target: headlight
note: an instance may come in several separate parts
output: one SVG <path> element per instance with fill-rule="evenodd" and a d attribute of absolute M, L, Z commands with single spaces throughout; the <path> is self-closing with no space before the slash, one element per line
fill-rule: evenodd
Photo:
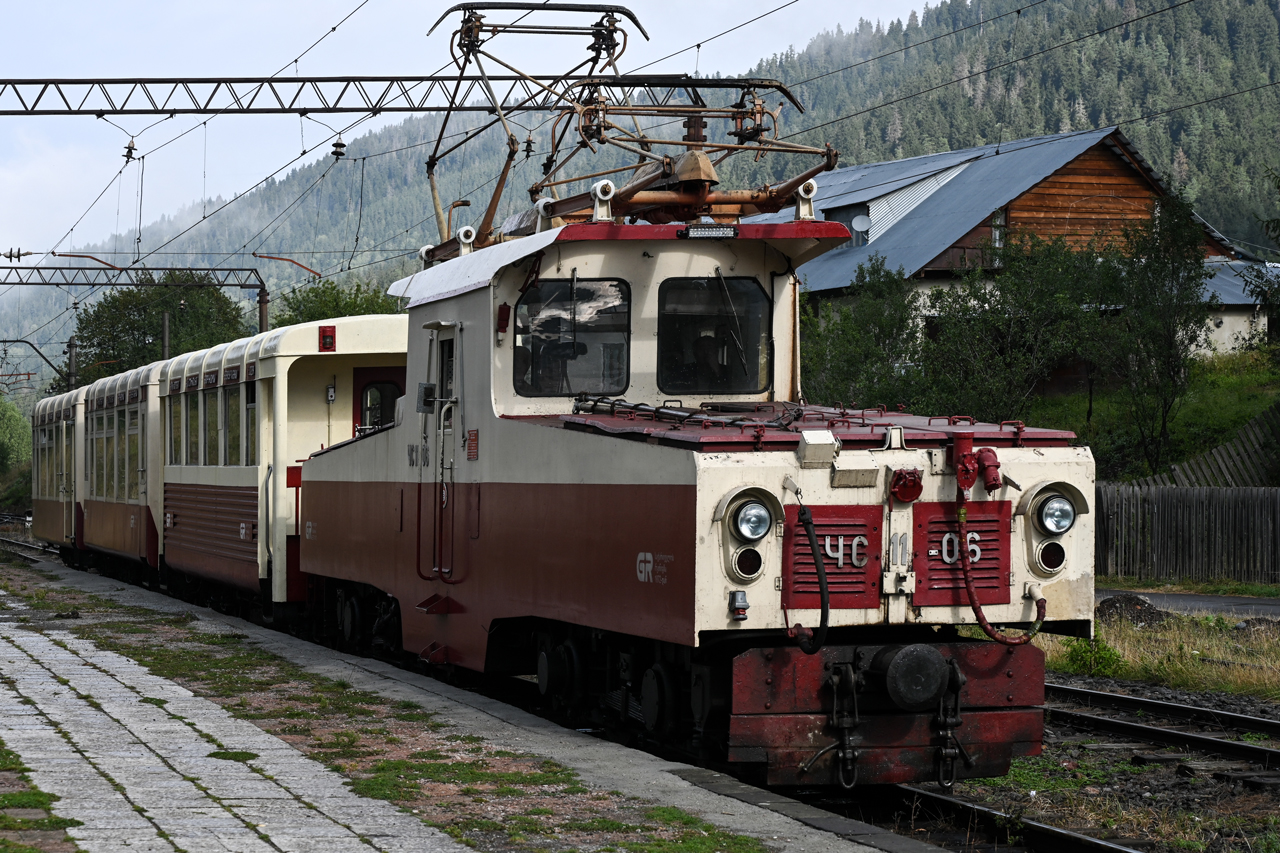
<path fill-rule="evenodd" d="M 757 501 L 749 501 L 738 508 L 734 516 L 734 528 L 737 535 L 742 539 L 749 542 L 754 542 L 763 538 L 768 532 L 772 525 L 772 517 L 768 508 L 763 504 Z"/>
<path fill-rule="evenodd" d="M 1044 533 L 1055 536 L 1064 534 L 1071 529 L 1075 521 L 1076 513 L 1074 506 L 1068 499 L 1060 495 L 1054 495 L 1041 503 L 1037 513 L 1039 525 Z"/>

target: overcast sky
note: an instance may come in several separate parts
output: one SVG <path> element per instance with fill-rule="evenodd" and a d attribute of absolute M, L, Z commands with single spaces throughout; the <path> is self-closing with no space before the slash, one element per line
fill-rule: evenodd
<path fill-rule="evenodd" d="M 361 0 L 205 0 L 134 0 L 124 3 L 78 0 L 6 4 L 0 79 L 244 76 L 269 75 L 286 65 L 358 6 Z M 13 247 L 46 251 L 57 243 L 119 171 L 127 133 L 93 117 L 0 117 L 0 252 Z M 328 131 L 309 120 L 301 132 L 297 116 L 220 117 L 147 159 L 143 219 L 148 222 L 206 194 L 227 197 L 243 191 L 299 154 L 304 139 L 311 149 Z M 370 0 L 299 62 L 302 76 L 430 74 L 448 61 L 448 41 L 457 13 L 429 39 L 426 31 L 452 3 Z M 759 58 L 793 47 L 801 50 L 816 33 L 868 19 L 904 18 L 917 3 L 906 0 L 835 4 L 826 0 L 798 0 L 780 11 L 646 70 L 659 73 L 700 72 L 743 73 Z M 782 6 L 787 0 L 639 0 L 630 4 L 653 40 L 633 38 L 622 67 L 628 71 Z M 131 166 L 74 230 L 75 244 L 98 241 L 137 218 L 137 174 Z M 523 36 L 496 52 L 532 73 L 549 73 L 566 69 L 562 40 Z M 203 120 L 196 116 L 179 116 L 138 135 L 138 150 L 145 152 Z M 130 133 L 138 133 L 156 118 L 133 116 L 112 119 Z M 404 118 L 392 116 L 367 124 L 350 136 Z M 356 116 L 318 117 L 335 126 Z"/>

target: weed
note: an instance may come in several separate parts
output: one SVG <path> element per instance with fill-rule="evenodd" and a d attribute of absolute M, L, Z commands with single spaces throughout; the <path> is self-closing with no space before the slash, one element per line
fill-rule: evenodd
<path fill-rule="evenodd" d="M 554 811 L 551 809 L 543 807 L 536 807 L 526 811 L 525 814 L 532 816 L 549 816 L 554 815 Z"/>
<path fill-rule="evenodd" d="M 1069 638 L 1063 642 L 1066 647 L 1065 666 L 1066 671 L 1094 676 L 1111 677 L 1119 676 L 1125 670 L 1125 662 L 1121 654 L 1098 637 L 1091 640 Z"/>
<path fill-rule="evenodd" d="M 167 704 L 167 700 L 150 697 L 145 697 L 139 700 L 140 702 L 150 704 L 159 707 L 163 707 Z"/>
<path fill-rule="evenodd" d="M 559 828 L 564 831 L 575 832 L 586 832 L 595 833 L 600 832 L 623 833 L 646 831 L 647 827 L 629 824 L 606 818 L 593 818 L 582 820 L 574 820 L 563 822 Z"/>
<path fill-rule="evenodd" d="M 19 808 L 48 809 L 52 803 L 59 799 L 57 796 L 36 790 L 27 790 L 3 794 L 0 794 L 0 809 Z"/>
<path fill-rule="evenodd" d="M 438 761 L 443 761 L 450 760 L 451 756 L 438 750 L 432 749 L 431 750 L 419 751 L 410 754 L 409 758 L 415 760 Z"/>
<path fill-rule="evenodd" d="M 1097 624 L 1097 645 L 1118 654 L 1119 664 L 1105 651 L 1103 659 L 1094 654 L 1087 641 L 1065 639 L 1041 634 L 1034 642 L 1045 651 L 1047 667 L 1058 671 L 1087 672 L 1092 657 L 1095 674 L 1121 674 L 1126 678 L 1187 690 L 1250 694 L 1271 700 L 1280 699 L 1280 633 L 1265 631 L 1237 631 L 1231 622 L 1172 614 L 1159 624 L 1140 627 L 1123 620 Z M 1245 662 L 1247 666 L 1222 665 Z"/>
<path fill-rule="evenodd" d="M 491 791 L 491 795 L 498 797 L 506 797 L 525 796 L 528 792 L 521 788 L 507 785 L 503 785 L 496 788 Z"/>
<path fill-rule="evenodd" d="M 6 748 L 0 747 L 0 771 L 13 771 L 22 772 L 29 770 L 22 762 L 17 753 Z"/>
<path fill-rule="evenodd" d="M 506 818 L 507 831 L 539 835 L 551 834 L 553 831 L 535 818 L 522 815 L 516 815 Z"/>
<path fill-rule="evenodd" d="M 474 735 L 449 735 L 445 737 L 446 741 L 458 743 L 475 744 L 482 743 L 485 738 Z"/>
<path fill-rule="evenodd" d="M 209 753 L 207 757 L 224 760 L 242 762 L 247 762 L 258 758 L 259 754 L 247 751 L 225 750 L 216 750 Z"/>

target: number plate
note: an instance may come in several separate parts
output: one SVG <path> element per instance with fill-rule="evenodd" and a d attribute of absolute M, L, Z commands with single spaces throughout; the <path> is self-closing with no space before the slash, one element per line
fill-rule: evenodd
<path fill-rule="evenodd" d="M 955 503 L 918 502 L 913 506 L 916 591 L 912 603 L 916 606 L 965 606 L 969 604 L 959 557 L 960 544 Z M 1012 504 L 1006 501 L 968 502 L 968 549 L 974 582 L 980 604 L 1006 604 L 1010 602 L 1010 523 Z"/>

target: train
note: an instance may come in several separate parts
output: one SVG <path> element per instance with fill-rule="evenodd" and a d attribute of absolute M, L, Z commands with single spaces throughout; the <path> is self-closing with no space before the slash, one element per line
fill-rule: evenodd
<path fill-rule="evenodd" d="M 144 582 L 260 616 L 353 652 L 397 654 L 437 671 L 462 670 L 534 680 L 548 707 L 581 725 L 609 726 L 777 785 L 842 786 L 999 776 L 1015 757 L 1039 754 L 1043 733 L 1044 653 L 1026 641 L 1033 631 L 1092 636 L 1093 458 L 1064 431 L 803 402 L 799 357 L 802 264 L 850 240 L 845 226 L 804 215 L 777 224 L 621 223 L 601 187 L 593 215 L 572 221 L 542 215 L 531 233 L 475 249 L 463 228 L 457 257 L 427 267 L 390 287 L 409 302 L 404 314 L 342 318 L 291 326 L 133 370 L 39 402 L 34 410 L 33 533 L 75 564 L 130 572 Z"/>
<path fill-rule="evenodd" d="M 1094 460 L 1069 431 L 805 400 L 800 357 L 803 264 L 852 240 L 847 226 L 815 216 L 816 174 L 836 168 L 839 152 L 780 136 L 781 109 L 803 105 L 776 79 L 617 73 L 628 20 L 647 38 L 634 13 L 615 5 L 463 2 L 444 14 L 463 14 L 449 46 L 458 70 L 427 166 L 441 243 L 421 248 L 422 268 L 390 286 L 405 312 L 298 324 L 131 370 L 40 401 L 34 409 L 33 535 L 60 549 L 67 564 L 102 570 L 357 653 L 384 656 L 443 675 L 533 681 L 543 710 L 575 727 L 598 729 L 767 784 L 851 790 L 864 785 L 993 777 L 1042 749 L 1045 656 L 1030 640 L 1039 632 L 1092 637 Z M 505 134 L 507 154 L 479 224 L 454 230 L 434 177 L 439 160 L 490 129 Z M 580 38 L 589 53 L 571 72 L 541 79 L 519 72 L 494 89 L 482 68 L 497 37 Z M 732 156 L 785 166 L 812 157 L 817 165 L 752 190 L 722 187 L 717 168 Z M 497 224 L 504 190 L 518 155 L 547 154 L 527 207 Z M 524 20 L 568 11 L 600 16 L 587 26 Z M 466 110 L 489 114 L 476 131 L 450 129 L 450 116 Z M 552 115 L 519 139 L 508 117 L 517 113 Z"/>

